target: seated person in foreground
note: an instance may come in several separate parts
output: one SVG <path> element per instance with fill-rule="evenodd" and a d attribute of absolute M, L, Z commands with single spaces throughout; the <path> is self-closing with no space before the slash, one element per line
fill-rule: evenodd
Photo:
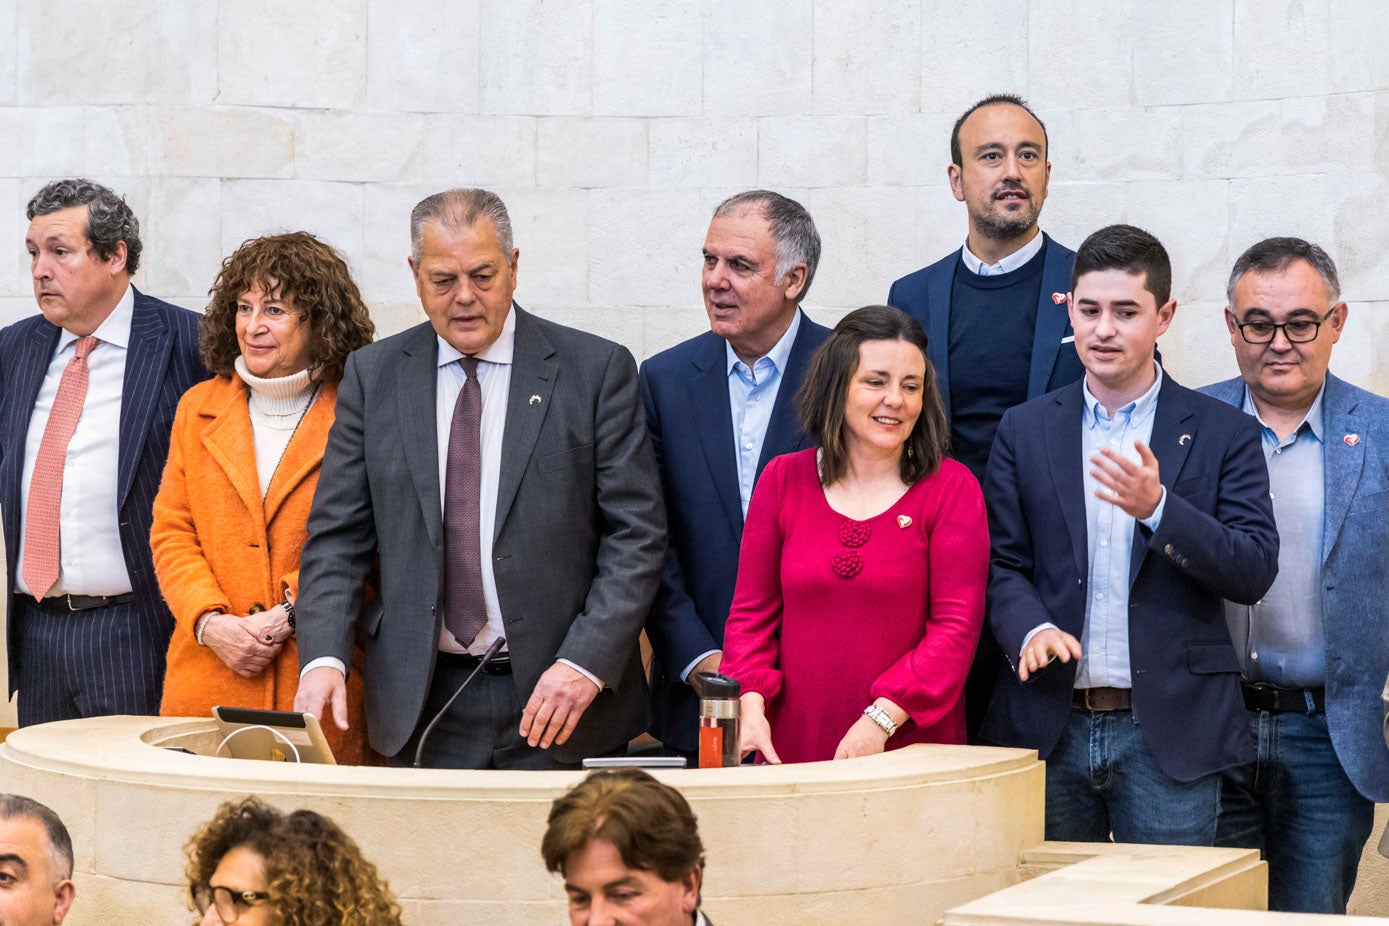
<path fill-rule="evenodd" d="M 0 922 L 6 926 L 60 926 L 70 910 L 75 897 L 75 888 L 72 880 L 73 852 L 70 836 L 64 824 L 53 810 L 31 798 L 10 794 L 0 794 Z"/>
<path fill-rule="evenodd" d="M 1004 414 L 991 451 L 986 480 L 993 551 L 989 595 L 989 623 L 1013 668 L 1001 667 L 982 733 L 987 743 L 1035 749 L 1046 762 L 1046 839 L 1210 846 L 1215 838 L 1222 771 L 1253 760 L 1255 750 L 1239 687 L 1240 666 L 1226 625 L 1222 598 L 1252 604 L 1267 592 L 1277 572 L 1279 548 L 1258 424 L 1236 408 L 1181 387 L 1155 362 L 1155 344 L 1174 316 L 1169 255 L 1152 234 L 1120 224 L 1093 233 L 1077 251 L 1069 309 L 1084 379 L 1016 407 Z"/>
<path fill-rule="evenodd" d="M 222 804 L 214 818 L 202 826 L 186 846 L 191 898 L 204 926 L 222 926 L 233 921 L 239 926 L 310 926 L 329 923 L 362 926 L 400 926 L 400 910 L 386 882 L 379 875 L 375 866 L 363 857 L 358 845 L 331 820 L 307 809 L 285 814 L 251 796 L 241 801 Z"/>
<path fill-rule="evenodd" d="M 596 771 L 553 803 L 540 850 L 548 871 L 564 876 L 571 926 L 712 926 L 699 909 L 705 859 L 695 817 L 683 795 L 637 768 Z"/>
<path fill-rule="evenodd" d="M 160 713 L 175 716 L 207 716 L 213 706 L 292 710 L 300 673 L 293 612 L 301 550 L 347 354 L 372 341 L 374 326 L 345 262 L 331 247 L 302 231 L 248 241 L 223 263 L 201 323 L 201 350 L 214 378 L 189 389 L 178 406 L 168 459 L 155 503 L 151 542 L 159 585 L 175 619 Z M 362 764 L 367 755 L 360 671 L 353 674 L 349 695 L 354 723 L 346 732 L 324 724 L 325 735 L 340 764 Z"/>
<path fill-rule="evenodd" d="M 815 447 L 771 460 L 754 491 L 744 532 L 736 590 L 726 629 L 723 671 L 742 682 L 742 751 L 758 751 L 768 762 L 802 762 L 869 755 L 915 743 L 964 743 L 962 689 L 982 627 L 988 553 L 986 518 L 980 486 L 965 466 L 945 456 L 948 430 L 920 323 L 896 309 L 871 305 L 848 314 L 816 352 L 798 397 L 798 411 Z"/>

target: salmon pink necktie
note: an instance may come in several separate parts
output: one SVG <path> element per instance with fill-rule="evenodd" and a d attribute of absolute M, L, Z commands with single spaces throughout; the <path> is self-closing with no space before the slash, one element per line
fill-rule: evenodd
<path fill-rule="evenodd" d="M 23 578 L 33 596 L 41 600 L 56 582 L 60 571 L 60 533 L 59 514 L 67 449 L 81 415 L 88 386 L 87 356 L 98 342 L 97 338 L 88 335 L 75 341 L 75 354 L 64 370 L 39 448 L 30 484 L 25 521 Z"/>

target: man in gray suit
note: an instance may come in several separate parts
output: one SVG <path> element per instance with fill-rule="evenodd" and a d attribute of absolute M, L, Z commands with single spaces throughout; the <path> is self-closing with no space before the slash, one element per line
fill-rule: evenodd
<path fill-rule="evenodd" d="M 411 269 L 429 322 L 364 348 L 348 359 L 303 552 L 297 626 L 302 669 L 296 708 L 346 725 L 344 672 L 359 630 L 365 647 L 364 691 L 369 739 L 374 749 L 406 765 L 413 763 L 423 729 L 440 716 L 422 756 L 427 766 L 465 768 L 571 768 L 584 757 L 621 751 L 645 726 L 646 690 L 636 642 L 658 582 L 664 551 L 665 521 L 659 482 L 639 403 L 635 361 L 621 345 L 536 318 L 513 303 L 518 261 L 506 207 L 496 195 L 482 190 L 452 190 L 423 199 L 411 215 Z M 363 591 L 375 558 L 379 563 L 380 606 L 363 613 Z M 479 665 L 484 669 L 446 710 L 455 692 Z M 503 655 L 484 664 L 485 653 L 499 645 Z"/>
<path fill-rule="evenodd" d="M 1336 267 L 1323 249 L 1297 238 L 1270 238 L 1251 247 L 1236 262 L 1228 284 L 1226 319 L 1242 376 L 1202 390 L 1255 416 L 1261 425 L 1280 542 L 1278 578 L 1263 599 L 1252 607 L 1226 603 L 1227 622 L 1242 665 L 1244 699 L 1258 746 L 1257 762 L 1224 773 L 1217 845 L 1262 849 L 1269 866 L 1269 910 L 1344 914 L 1364 845 L 1372 834 L 1374 802 L 1389 801 L 1389 754 L 1380 727 L 1380 685 L 1389 670 L 1389 599 L 1389 521 L 1385 511 L 1389 484 L 1389 401 L 1342 381 L 1328 372 L 1332 349 L 1344 330 L 1349 309 L 1340 300 Z"/>

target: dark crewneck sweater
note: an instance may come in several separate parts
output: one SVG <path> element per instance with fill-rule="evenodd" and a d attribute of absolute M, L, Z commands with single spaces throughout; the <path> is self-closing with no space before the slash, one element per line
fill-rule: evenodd
<path fill-rule="evenodd" d="M 957 260 L 953 283 L 948 347 L 950 379 L 952 456 L 964 463 L 982 483 L 988 457 L 1001 416 L 1006 410 L 1026 400 L 1043 265 L 1046 253 L 1045 247 L 1020 268 L 995 276 L 980 276 L 967 269 L 962 260 Z"/>

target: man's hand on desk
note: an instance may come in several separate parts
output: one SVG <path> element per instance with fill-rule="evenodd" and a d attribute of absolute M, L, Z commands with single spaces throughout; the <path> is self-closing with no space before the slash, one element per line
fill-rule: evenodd
<path fill-rule="evenodd" d="M 334 666 L 319 666 L 301 676 L 294 704 L 295 711 L 313 715 L 321 721 L 326 719 L 325 708 L 330 709 L 334 724 L 341 730 L 348 730 L 345 676 Z"/>

